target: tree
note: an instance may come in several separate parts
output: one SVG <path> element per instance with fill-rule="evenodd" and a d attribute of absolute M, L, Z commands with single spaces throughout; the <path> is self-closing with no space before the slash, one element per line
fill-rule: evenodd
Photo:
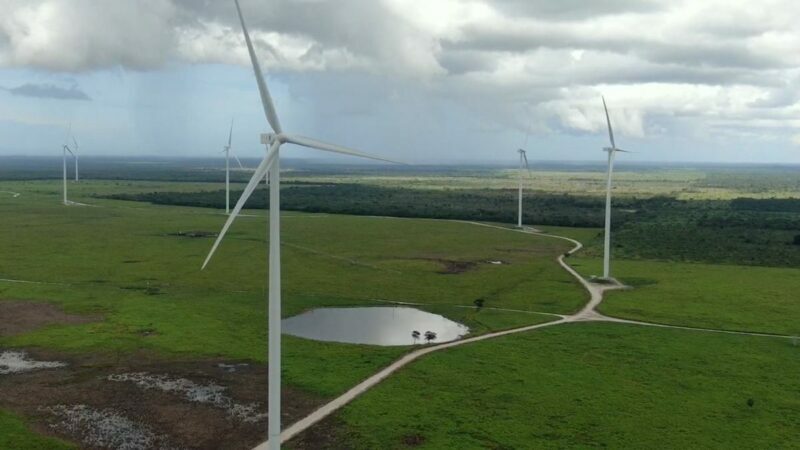
<path fill-rule="evenodd" d="M 411 334 L 413 341 L 414 339 L 414 344 L 416 344 L 416 342 L 420 337 L 420 332 L 416 330 L 413 330 Z"/>
<path fill-rule="evenodd" d="M 425 339 L 427 343 L 430 343 L 431 341 L 436 339 L 437 335 L 435 332 L 431 331 L 426 331 L 424 335 Z"/>
<path fill-rule="evenodd" d="M 793 244 L 796 245 L 800 245 L 800 235 L 795 235 L 793 240 Z"/>
<path fill-rule="evenodd" d="M 479 298 L 475 300 L 473 302 L 476 307 L 477 310 L 480 310 L 484 305 L 484 300 L 483 298 Z"/>

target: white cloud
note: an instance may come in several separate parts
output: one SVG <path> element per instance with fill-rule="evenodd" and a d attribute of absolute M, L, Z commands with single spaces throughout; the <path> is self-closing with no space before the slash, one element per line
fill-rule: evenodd
<path fill-rule="evenodd" d="M 387 91 L 410 83 L 422 93 L 452 100 L 489 118 L 493 126 L 526 129 L 531 117 L 538 132 L 602 133 L 604 124 L 598 96 L 606 94 L 619 134 L 645 138 L 682 123 L 696 130 L 759 130 L 790 142 L 797 136 L 800 93 L 800 2 L 793 0 L 593 0 L 312 0 L 241 1 L 264 67 L 273 72 L 366 73 L 384 78 Z M 139 70 L 153 69 L 175 62 L 248 65 L 248 61 L 232 2 L 184 0 L 0 0 L 0 67 L 29 67 L 57 71 L 87 71 L 119 65 Z"/>

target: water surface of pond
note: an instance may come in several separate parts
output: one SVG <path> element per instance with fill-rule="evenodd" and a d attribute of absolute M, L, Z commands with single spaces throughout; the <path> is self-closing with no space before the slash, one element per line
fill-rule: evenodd
<path fill-rule="evenodd" d="M 466 326 L 448 319 L 442 316 L 407 307 L 358 307 L 356 308 L 320 308 L 283 320 L 283 332 L 290 335 L 316 340 L 349 343 L 389 346 L 419 344 L 426 343 L 426 332 L 434 332 L 436 337 L 428 342 L 441 343 L 456 340 L 470 331 Z M 418 339 L 411 336 L 414 331 L 420 332 Z"/>

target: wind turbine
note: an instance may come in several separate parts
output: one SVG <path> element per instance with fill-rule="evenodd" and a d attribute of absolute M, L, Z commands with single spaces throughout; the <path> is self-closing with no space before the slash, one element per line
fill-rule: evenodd
<path fill-rule="evenodd" d="M 268 284 L 269 288 L 268 383 L 268 427 L 269 449 L 276 450 L 280 448 L 280 396 L 281 304 L 280 210 L 280 165 L 279 151 L 282 144 L 292 144 L 325 151 L 389 162 L 393 161 L 346 148 L 295 135 L 285 134 L 282 129 L 273 102 L 266 84 L 245 23 L 238 0 L 234 0 L 256 80 L 266 120 L 274 132 L 261 135 L 261 142 L 268 147 L 267 154 L 257 168 L 223 227 L 202 267 L 205 268 L 230 226 L 260 182 L 269 172 L 269 263 Z"/>
<path fill-rule="evenodd" d="M 232 119 L 231 123 L 227 145 L 223 147 L 223 151 L 226 156 L 226 214 L 230 214 L 229 202 L 230 204 L 230 174 L 229 161 L 231 154 L 232 131 L 233 123 Z M 237 156 L 234 153 L 233 156 L 239 165 L 240 169 L 244 169 L 243 165 Z"/>
<path fill-rule="evenodd" d="M 75 155 L 66 143 L 62 145 L 63 161 L 63 202 L 65 206 L 69 204 L 67 197 L 67 152 L 75 158 Z M 76 166 L 77 168 L 77 161 Z"/>
<path fill-rule="evenodd" d="M 529 177 L 530 175 L 528 162 L 526 154 L 526 151 L 522 149 L 518 149 L 520 160 L 519 174 L 518 195 L 518 228 L 522 228 L 522 206 L 523 184 L 523 174 L 527 168 Z"/>
<path fill-rule="evenodd" d="M 604 250 L 603 279 L 610 279 L 610 243 L 611 221 L 611 200 L 612 178 L 614 158 L 616 152 L 631 153 L 627 151 L 617 148 L 615 142 L 613 131 L 608 111 L 604 97 L 602 97 L 603 104 L 607 121 L 609 135 L 611 147 L 606 147 L 602 150 L 608 153 L 607 186 L 605 212 Z"/>

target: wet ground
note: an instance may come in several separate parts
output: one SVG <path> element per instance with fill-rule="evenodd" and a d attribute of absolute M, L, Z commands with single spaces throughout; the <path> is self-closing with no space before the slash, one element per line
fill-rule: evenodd
<path fill-rule="evenodd" d="M 266 413 L 267 371 L 265 366 L 257 366 L 235 361 L 210 360 L 204 361 L 165 361 L 143 354 L 122 357 L 106 356 L 74 356 L 39 350 L 24 351 L 25 360 L 41 365 L 22 372 L 0 374 L 0 408 L 28 417 L 37 431 L 67 439 L 89 449 L 139 449 L 162 448 L 211 449 L 248 449 L 264 440 L 266 433 Z M 291 423 L 309 413 L 322 404 L 322 400 L 285 387 L 282 400 L 284 405 L 283 423 Z M 0 350 L 0 360 L 3 353 L 23 353 L 19 350 Z"/>
<path fill-rule="evenodd" d="M 0 348 L 0 408 L 23 416 L 35 431 L 68 440 L 86 449 L 249 449 L 266 439 L 267 367 L 245 361 L 217 360 L 183 360 L 169 359 L 145 352 L 134 354 L 68 354 L 41 349 Z M 99 319 L 68 314 L 49 304 L 0 301 L 0 318 L 15 317 L 0 326 L 0 336 L 14 335 L 48 325 L 83 323 Z M 292 423 L 320 406 L 324 400 L 284 386 L 282 397 L 284 423 Z"/>
<path fill-rule="evenodd" d="M 10 336 L 27 332 L 49 325 L 58 324 L 65 324 L 70 325 L 87 323 L 101 320 L 101 317 L 68 314 L 53 304 L 24 301 L 4 300 L 0 302 L 0 325 L 0 336 Z M 8 317 L 12 320 L 4 320 Z"/>

